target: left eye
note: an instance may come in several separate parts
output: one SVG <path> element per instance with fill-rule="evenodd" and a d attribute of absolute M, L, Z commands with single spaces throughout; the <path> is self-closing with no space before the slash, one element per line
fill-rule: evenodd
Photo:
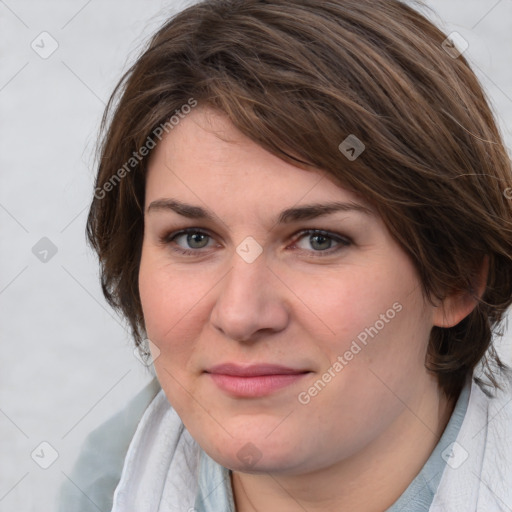
<path fill-rule="evenodd" d="M 351 245 L 351 241 L 347 238 L 343 237 L 321 230 L 308 230 L 301 233 L 299 237 L 295 243 L 300 249 L 310 251 L 312 247 L 313 252 L 327 252 L 332 253 L 350 245 Z M 310 247 L 300 246 L 303 242 Z"/>

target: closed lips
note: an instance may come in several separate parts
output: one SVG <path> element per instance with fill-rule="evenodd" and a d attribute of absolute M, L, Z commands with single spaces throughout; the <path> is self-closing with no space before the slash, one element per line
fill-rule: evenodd
<path fill-rule="evenodd" d="M 300 369 L 296 369 L 279 365 L 265 364 L 261 364 L 246 366 L 241 366 L 230 363 L 218 365 L 206 370 L 206 373 L 226 375 L 230 376 L 245 377 L 267 376 L 274 375 L 294 375 L 308 373 L 308 370 Z"/>

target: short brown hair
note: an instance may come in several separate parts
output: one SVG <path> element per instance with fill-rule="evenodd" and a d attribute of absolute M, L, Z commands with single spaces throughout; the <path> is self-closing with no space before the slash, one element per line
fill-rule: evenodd
<path fill-rule="evenodd" d="M 322 168 L 345 187 L 360 194 L 377 208 L 388 228 L 416 266 L 426 298 L 441 298 L 453 290 L 474 294 L 477 271 L 485 256 L 490 264 L 487 285 L 473 312 L 453 328 L 432 328 L 426 366 L 438 376 L 440 386 L 447 396 L 454 398 L 481 359 L 493 385 L 499 385 L 492 374 L 491 362 L 503 369 L 491 339 L 512 300 L 512 202 L 504 191 L 512 190 L 511 162 L 480 84 L 462 54 L 456 58 L 442 46 L 447 36 L 415 9 L 397 0 L 205 0 L 173 16 L 152 38 L 142 54 L 116 86 L 103 116 L 99 145 L 99 165 L 95 193 L 87 223 L 88 239 L 99 255 L 103 291 L 108 302 L 128 319 L 137 345 L 146 336 L 138 286 L 138 274 L 143 235 L 144 191 L 148 156 L 126 164 L 164 126 L 172 129 L 169 118 L 192 100 L 224 113 L 243 134 L 275 155 L 304 169 Z M 357 159 L 349 161 L 338 148 L 348 135 L 356 136 L 366 147 Z"/>

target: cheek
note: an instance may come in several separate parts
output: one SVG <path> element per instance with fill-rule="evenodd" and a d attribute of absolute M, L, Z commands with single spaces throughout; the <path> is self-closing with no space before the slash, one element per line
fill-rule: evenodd
<path fill-rule="evenodd" d="M 346 450 L 344 457 L 362 447 L 367 440 L 375 436 L 403 411 L 403 402 L 409 402 L 424 383 L 424 364 L 430 326 L 421 293 L 412 270 L 409 275 L 403 267 L 400 275 L 369 273 L 343 280 L 346 286 L 324 286 L 307 296 L 310 304 L 315 302 L 324 306 L 318 310 L 323 312 L 322 320 L 335 332 L 316 339 L 318 359 L 324 361 L 320 370 L 302 389 L 301 402 L 304 411 L 314 412 L 316 427 Z M 351 441 L 347 446 L 345 438 L 350 431 Z"/>
<path fill-rule="evenodd" d="M 404 315 L 400 313 L 408 309 L 407 316 L 415 312 L 420 314 L 423 306 L 410 303 L 417 293 L 418 284 L 413 269 L 401 267 L 400 272 L 395 271 L 394 267 L 384 268 L 377 266 L 356 267 L 352 265 L 329 272 L 324 272 L 313 275 L 303 275 L 288 273 L 283 280 L 293 283 L 290 287 L 297 298 L 297 304 L 303 303 L 306 315 L 301 315 L 296 318 L 311 330 L 316 328 L 319 334 L 325 332 L 325 339 L 350 341 L 361 333 L 363 338 L 366 331 L 376 324 L 378 332 L 387 330 L 390 325 L 400 323 Z"/>
<path fill-rule="evenodd" d="M 157 254 L 151 254 L 150 250 L 142 253 L 139 275 L 139 289 L 147 336 L 159 349 L 159 355 L 153 363 L 159 381 L 168 399 L 180 416 L 188 421 L 204 424 L 203 409 L 190 407 L 190 395 L 197 396 L 197 369 L 194 365 L 197 341 L 201 336 L 201 332 L 208 319 L 205 299 L 213 284 L 201 279 L 196 275 L 191 275 L 187 279 L 187 273 L 172 267 Z"/>
<path fill-rule="evenodd" d="M 369 370 L 373 369 L 377 374 L 388 377 L 392 382 L 409 378 L 416 372 L 423 370 L 426 348 L 431 327 L 428 314 L 429 310 L 422 297 L 420 284 L 413 265 L 404 259 L 400 264 L 345 268 L 331 274 L 318 276 L 313 280 L 309 275 L 296 280 L 293 292 L 307 304 L 306 314 L 297 317 L 303 331 L 309 333 L 315 341 L 319 358 L 327 367 L 342 358 L 343 372 L 351 374 L 350 381 L 358 386 L 367 387 L 368 379 L 362 383 L 359 379 L 366 379 Z"/>
<path fill-rule="evenodd" d="M 139 274 L 139 289 L 147 336 L 162 350 L 162 355 L 172 347 L 173 356 L 171 360 L 175 361 L 182 352 L 187 352 L 192 346 L 191 340 L 197 336 L 203 324 L 198 318 L 201 314 L 201 306 L 212 286 L 208 281 L 203 280 L 198 276 L 191 275 L 187 279 L 187 273 L 174 268 L 157 255 L 152 255 L 150 251 L 143 251 Z"/>

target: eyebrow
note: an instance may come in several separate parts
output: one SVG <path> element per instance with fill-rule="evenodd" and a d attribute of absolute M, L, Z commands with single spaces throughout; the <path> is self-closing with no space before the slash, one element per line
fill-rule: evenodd
<path fill-rule="evenodd" d="M 354 202 L 329 202 L 325 203 L 308 204 L 283 210 L 279 215 L 277 220 L 277 224 L 284 224 L 302 220 L 307 220 L 335 213 L 340 211 L 345 212 L 355 211 L 368 215 L 373 216 L 374 212 L 369 208 Z M 204 208 L 179 201 L 175 199 L 168 198 L 155 200 L 147 207 L 147 213 L 154 211 L 173 211 L 182 216 L 192 219 L 207 219 L 213 221 L 218 217 Z"/>
<path fill-rule="evenodd" d="M 285 224 L 301 220 L 308 220 L 338 212 L 348 212 L 353 211 L 362 213 L 368 215 L 374 215 L 374 212 L 369 208 L 360 204 L 352 202 L 344 202 L 334 201 L 334 202 L 311 204 L 286 209 L 281 212 L 277 220 L 277 224 Z M 147 213 L 160 210 L 168 211 L 170 210 L 190 219 L 207 219 L 213 221 L 218 217 L 202 207 L 184 203 L 175 199 L 158 199 L 150 204 L 147 209 Z"/>

